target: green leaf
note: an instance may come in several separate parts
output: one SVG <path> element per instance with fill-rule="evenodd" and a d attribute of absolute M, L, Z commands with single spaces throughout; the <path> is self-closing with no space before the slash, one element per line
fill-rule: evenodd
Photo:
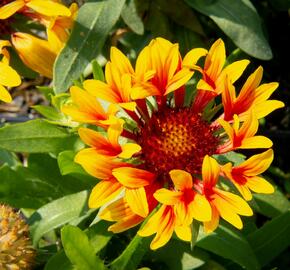
<path fill-rule="evenodd" d="M 77 227 L 72 226 L 68 225 L 61 229 L 61 238 L 65 253 L 71 262 L 80 270 L 89 270 L 96 269 L 100 270 L 105 269 L 103 262 L 98 258 L 95 255 L 93 247 L 90 243 L 86 234 L 82 230 Z"/>
<path fill-rule="evenodd" d="M 42 154 L 31 154 L 28 159 L 28 167 L 35 175 L 44 180 L 48 183 L 52 184 L 59 193 L 63 195 L 78 192 L 83 190 L 92 188 L 97 182 L 96 179 L 90 176 L 84 172 L 82 176 L 78 176 L 77 174 L 67 176 L 63 174 L 61 168 L 58 167 L 58 160 L 53 158 L 48 155 Z M 59 154 L 66 153 L 66 151 Z"/>
<path fill-rule="evenodd" d="M 121 255 L 112 262 L 110 266 L 112 270 L 135 270 L 143 257 L 148 250 L 150 241 L 151 239 L 148 237 L 142 237 L 137 234 L 135 236 Z"/>
<path fill-rule="evenodd" d="M 72 183 L 77 186 L 81 185 L 85 189 L 91 188 L 95 185 L 97 184 L 98 180 L 84 171 L 84 169 L 78 164 L 74 162 L 74 158 L 76 154 L 74 151 L 64 151 L 59 154 L 57 160 L 61 175 L 66 176 L 68 176 L 64 178 L 68 178 L 71 179 L 71 178 L 75 179 L 79 182 L 77 183 Z"/>
<path fill-rule="evenodd" d="M 63 119 L 64 117 L 61 113 L 54 108 L 50 106 L 38 105 L 34 105 L 36 106 L 30 106 L 46 118 L 50 120 L 57 121 L 59 121 Z"/>
<path fill-rule="evenodd" d="M 103 70 L 101 66 L 99 64 L 97 60 L 93 60 L 91 64 L 92 64 L 92 68 L 93 76 L 95 80 L 105 81 Z"/>
<path fill-rule="evenodd" d="M 261 265 L 261 266 L 265 266 L 283 251 L 290 246 L 290 210 L 268 222 L 259 229 L 253 233 L 248 236 L 248 240 L 252 247 Z"/>
<path fill-rule="evenodd" d="M 200 35 L 193 31 L 185 27 L 175 24 L 176 25 L 173 24 L 174 41 L 175 41 L 179 43 L 180 51 L 183 56 L 192 49 L 194 48 L 201 47 L 205 47 L 205 45 Z M 192 93 L 193 89 L 193 86 L 191 86 L 190 90 Z"/>
<path fill-rule="evenodd" d="M 200 225 L 200 222 L 196 220 L 193 220 L 192 224 L 191 225 L 191 230 L 192 234 L 191 243 L 190 242 L 191 246 L 192 251 L 196 243 L 198 237 Z"/>
<path fill-rule="evenodd" d="M 268 60 L 272 58 L 272 54 L 271 49 L 263 33 L 261 22 L 261 20 L 255 8 L 249 0 L 219 0 L 208 2 L 210 1 L 198 0 L 185 0 L 192 7 L 203 14 L 208 16 L 224 31 L 226 35 L 230 37 L 237 46 L 250 55 L 259 59 Z"/>
<path fill-rule="evenodd" d="M 87 235 L 89 239 L 89 241 L 93 247 L 94 252 L 97 253 L 101 251 L 108 243 L 112 237 L 113 235 L 113 233 L 109 232 L 108 229 L 108 222 L 104 221 L 100 221 L 87 229 L 85 232 Z"/>
<path fill-rule="evenodd" d="M 254 204 L 253 206 L 254 210 L 268 217 L 272 218 L 277 216 L 285 212 L 290 208 L 290 204 L 288 200 L 283 193 L 276 188 L 275 187 L 275 192 L 272 194 L 254 194 Z"/>
<path fill-rule="evenodd" d="M 245 161 L 245 156 L 239 153 L 237 153 L 233 151 L 232 151 L 225 154 L 220 155 L 216 155 L 214 156 L 218 161 L 221 164 L 225 164 L 229 162 L 231 162 L 235 165 L 233 166 L 238 166 L 240 164 Z"/>
<path fill-rule="evenodd" d="M 19 159 L 15 153 L 12 153 L 3 149 L 0 149 L 0 163 L 1 165 L 6 163 L 7 164 L 11 167 L 21 164 L 19 160 Z"/>
<path fill-rule="evenodd" d="M 23 123 L 8 125 L 0 128 L 0 147 L 10 151 L 16 152 L 35 153 L 39 153 L 52 152 L 57 153 L 65 150 L 72 149 L 74 145 L 77 141 L 77 136 L 70 133 L 65 129 L 48 123 L 40 119 L 33 120 Z"/>
<path fill-rule="evenodd" d="M 34 245 L 36 245 L 42 236 L 48 232 L 52 230 L 76 219 L 86 214 L 88 210 L 87 205 L 88 193 L 87 191 L 83 191 L 78 193 L 72 194 L 51 202 L 45 205 L 39 209 L 29 218 L 28 223 L 30 226 L 31 233 Z"/>
<path fill-rule="evenodd" d="M 165 246 L 153 252 L 147 252 L 145 259 L 149 259 L 151 261 L 155 261 L 159 263 L 162 262 L 167 266 L 161 269 L 178 270 L 190 270 L 198 268 L 205 264 L 209 260 L 209 256 L 206 252 L 199 248 L 195 247 L 195 249 L 191 250 L 189 242 L 185 242 L 178 239 L 171 239 L 169 243 Z"/>
<path fill-rule="evenodd" d="M 240 232 L 233 228 L 230 229 L 223 225 L 220 225 L 213 233 L 209 234 L 200 234 L 198 241 L 196 242 L 196 246 L 204 249 L 223 257 L 233 261 L 234 262 L 249 270 L 254 269 L 260 269 L 260 267 L 254 252 L 252 248 L 248 242 Z"/>
<path fill-rule="evenodd" d="M 136 5 L 136 0 L 127 0 L 124 6 L 121 14 L 122 18 L 127 25 L 132 29 L 132 31 L 139 35 L 143 35 L 144 33 L 144 25 L 142 20 L 138 14 L 138 11 Z"/>
<path fill-rule="evenodd" d="M 54 68 L 54 89 L 56 93 L 65 92 L 70 86 L 74 80 L 78 79 L 86 67 L 100 52 L 104 44 L 105 40 L 113 26 L 114 26 L 120 16 L 125 0 L 108 0 L 106 1 L 96 1 L 85 3 L 79 10 L 75 25 L 70 37 L 66 45 L 56 60 Z"/>
<path fill-rule="evenodd" d="M 5 165 L 0 168 L 0 200 L 2 203 L 6 203 L 14 207 L 19 208 L 30 208 L 35 209 L 41 206 L 49 201 L 56 196 L 60 196 L 59 191 L 52 185 L 41 179 L 36 175 L 31 172 L 28 168 L 20 167 L 16 167 L 15 170 L 10 168 L 6 165 Z"/>
<path fill-rule="evenodd" d="M 44 270 L 54 270 L 58 269 L 65 270 L 76 270 L 75 267 L 74 267 L 66 256 L 66 255 L 63 249 L 50 258 L 47 262 L 45 266 Z"/>
<path fill-rule="evenodd" d="M 198 34 L 205 36 L 205 34 L 201 25 L 198 19 L 195 14 L 183 1 L 175 0 L 156 0 L 154 1 L 160 10 L 176 23 Z"/>

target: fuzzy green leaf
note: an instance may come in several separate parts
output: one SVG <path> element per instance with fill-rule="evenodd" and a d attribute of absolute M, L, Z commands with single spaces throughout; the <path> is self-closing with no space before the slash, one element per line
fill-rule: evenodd
<path fill-rule="evenodd" d="M 80 270 L 89 270 L 96 269 L 100 270 L 105 269 L 103 262 L 97 257 L 95 255 L 93 247 L 90 243 L 86 234 L 82 230 L 74 226 L 68 225 L 63 227 L 61 231 L 61 237 L 64 250 L 67 256 L 72 263 Z"/>
<path fill-rule="evenodd" d="M 33 244 L 36 245 L 41 237 L 46 233 L 52 230 L 76 219 L 87 214 L 88 209 L 87 207 L 88 191 L 83 191 L 78 193 L 72 194 L 51 202 L 45 205 L 39 209 L 29 218 L 28 223 L 30 224 L 30 228 L 33 241 Z"/>
<path fill-rule="evenodd" d="M 36 153 L 43 153 L 50 152 L 57 153 L 69 149 L 73 149 L 77 141 L 77 136 L 70 133 L 64 128 L 59 127 L 51 124 L 45 121 L 40 119 L 36 119 L 23 123 L 8 125 L 0 128 L 0 147 L 7 150 L 15 152 Z"/>
<path fill-rule="evenodd" d="M 93 1 L 85 3 L 79 10 L 75 25 L 70 37 L 66 45 L 56 60 L 54 68 L 54 89 L 56 93 L 65 92 L 76 79 L 78 79 L 88 64 L 99 54 L 110 31 L 117 21 L 119 19 L 125 0 L 110 0 L 106 1 Z"/>

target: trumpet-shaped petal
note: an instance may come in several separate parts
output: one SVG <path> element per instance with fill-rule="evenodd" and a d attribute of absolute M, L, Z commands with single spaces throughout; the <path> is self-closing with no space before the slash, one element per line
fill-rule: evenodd
<path fill-rule="evenodd" d="M 25 64 L 26 65 L 35 71 L 49 78 L 52 78 L 53 74 L 52 75 L 53 65 L 57 55 L 54 51 L 51 50 L 49 42 L 35 37 L 29 34 L 16 32 L 12 36 L 12 42 L 20 57 Z"/>
<path fill-rule="evenodd" d="M 232 126 L 225 120 L 219 119 L 218 121 L 222 127 L 223 127 L 229 138 L 229 140 L 219 147 L 217 153 L 223 153 L 237 149 L 265 148 L 270 148 L 272 145 L 272 141 L 264 136 L 255 136 L 258 129 L 258 120 L 254 117 L 252 113 L 247 116 L 244 123 L 240 126 L 240 120 L 238 116 L 234 114 L 234 122 Z"/>
<path fill-rule="evenodd" d="M 228 178 L 233 182 L 245 200 L 251 200 L 252 196 L 250 190 L 260 193 L 264 193 L 266 194 L 273 193 L 274 189 L 272 185 L 262 178 L 256 176 L 267 170 L 271 163 L 273 159 L 273 151 L 274 150 L 270 149 L 265 152 L 260 154 L 255 155 L 239 165 L 234 167 L 229 163 L 223 166 L 222 169 L 227 178 Z"/>

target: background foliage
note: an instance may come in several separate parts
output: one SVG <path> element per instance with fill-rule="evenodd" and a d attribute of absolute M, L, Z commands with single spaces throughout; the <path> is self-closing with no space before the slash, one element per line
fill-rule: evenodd
<path fill-rule="evenodd" d="M 54 78 L 52 87 L 43 87 L 39 89 L 49 100 L 50 106 L 40 104 L 33 109 L 46 118 L 12 125 L 6 123 L 0 130 L 0 158 L 2 165 L 0 169 L 0 201 L 22 209 L 30 224 L 33 244 L 38 250 L 36 269 L 54 270 L 59 269 L 109 269 L 127 270 L 140 268 L 147 269 L 218 269 L 289 269 L 290 219 L 289 203 L 290 179 L 289 155 L 290 151 L 289 112 L 289 64 L 286 56 L 289 49 L 289 18 L 288 11 L 290 4 L 288 0 L 237 0 L 233 1 L 227 0 L 112 0 L 94 1 L 82 1 L 78 17 L 69 41 L 57 58 L 54 68 Z M 246 225 L 241 232 L 223 223 L 213 234 L 208 235 L 200 234 L 193 249 L 187 244 L 174 239 L 164 248 L 155 252 L 149 251 L 150 238 L 135 237 L 136 229 L 117 235 L 113 235 L 106 231 L 108 224 L 95 218 L 96 211 L 88 209 L 87 202 L 89 191 L 96 183 L 95 179 L 87 175 L 79 165 L 73 162 L 75 152 L 83 146 L 73 131 L 68 131 L 67 126 L 74 128 L 72 123 L 60 111 L 60 106 L 67 97 L 65 93 L 71 84 L 81 82 L 85 76 L 103 79 L 102 68 L 108 55 L 110 46 L 118 46 L 133 60 L 148 41 L 158 35 L 180 44 L 180 50 L 184 54 L 191 48 L 200 46 L 208 48 L 215 39 L 222 37 L 226 44 L 229 55 L 228 62 L 247 57 L 252 63 L 250 70 L 261 63 L 265 68 L 265 81 L 280 81 L 280 88 L 275 98 L 286 102 L 286 109 L 275 113 L 263 122 L 263 131 L 274 140 L 276 155 L 275 161 L 266 176 L 277 187 L 273 195 L 256 195 L 251 205 L 257 213 L 254 217 L 244 219 Z"/>

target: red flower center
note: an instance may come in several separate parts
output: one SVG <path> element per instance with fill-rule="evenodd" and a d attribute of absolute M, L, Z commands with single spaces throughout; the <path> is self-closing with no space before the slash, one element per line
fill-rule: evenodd
<path fill-rule="evenodd" d="M 138 138 L 138 142 L 142 148 L 142 154 L 141 158 L 145 161 L 145 168 L 156 173 L 160 178 L 168 177 L 169 170 L 176 169 L 180 169 L 185 170 L 191 173 L 201 173 L 202 162 L 205 155 L 213 155 L 217 149 L 218 143 L 218 139 L 214 134 L 214 130 L 208 123 L 203 120 L 199 114 L 195 113 L 189 108 L 174 109 L 172 108 L 166 108 L 161 111 L 154 113 L 149 122 L 142 128 Z"/>

